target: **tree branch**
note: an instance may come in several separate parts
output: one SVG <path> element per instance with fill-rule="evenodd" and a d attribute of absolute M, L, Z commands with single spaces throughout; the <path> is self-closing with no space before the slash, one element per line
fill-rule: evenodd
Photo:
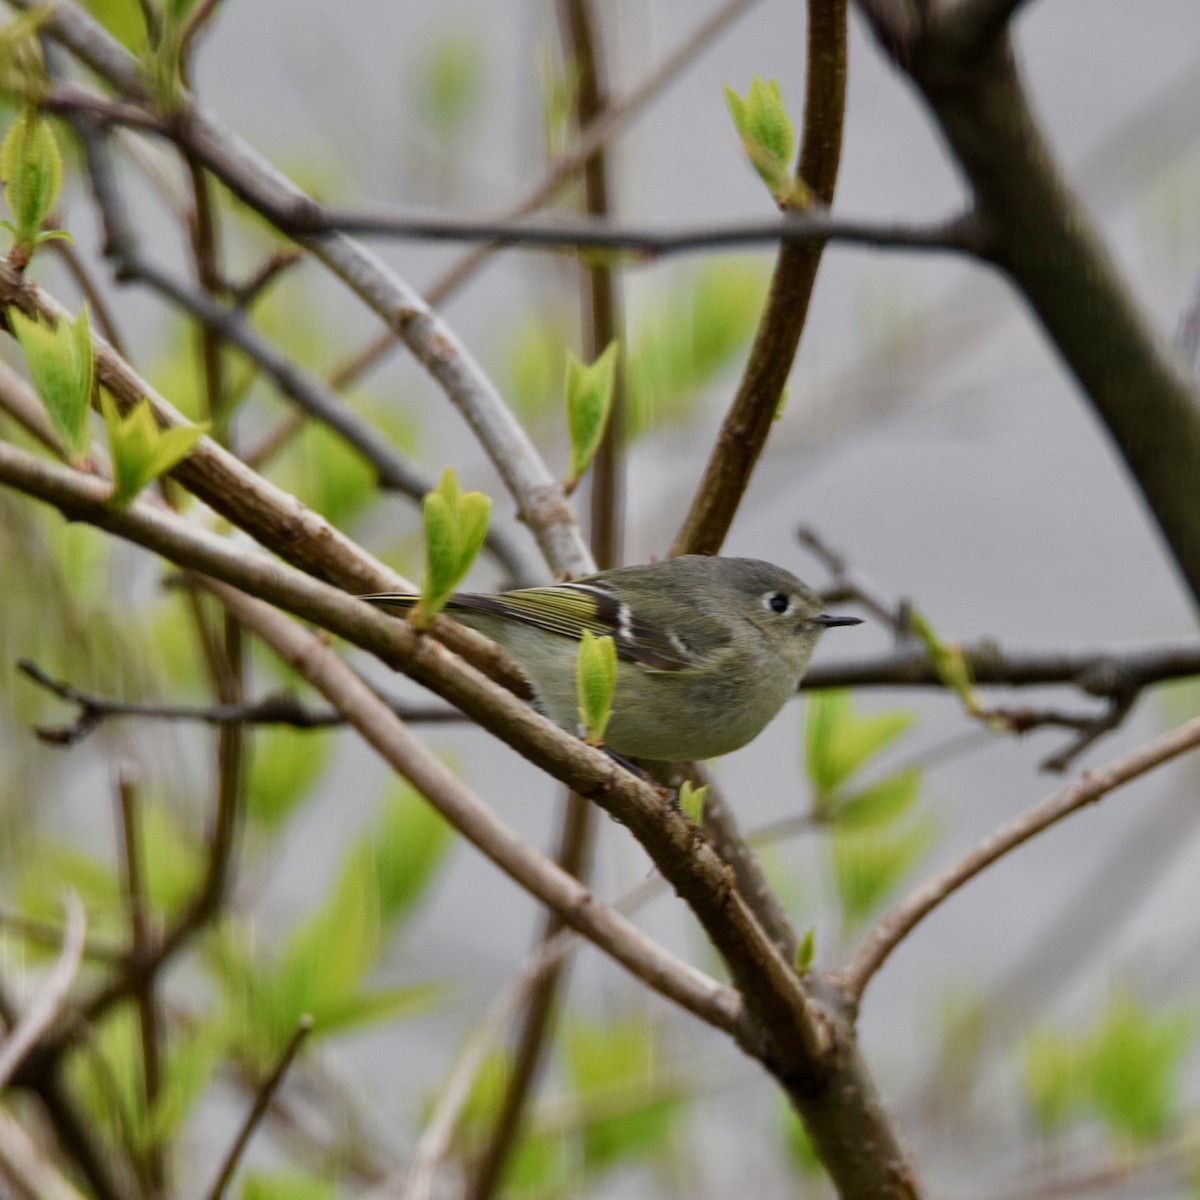
<path fill-rule="evenodd" d="M 30 660 L 19 660 L 18 669 L 40 686 L 66 701 L 78 705 L 81 711 L 69 726 L 35 726 L 36 736 L 49 744 L 68 747 L 77 744 L 107 720 L 118 718 L 195 722 L 210 725 L 238 724 L 253 725 L 282 725 L 303 730 L 323 729 L 345 725 L 345 717 L 332 708 L 311 709 L 290 693 L 279 693 L 243 703 L 207 706 L 161 704 L 118 700 L 79 689 L 63 681 L 56 681 Z M 409 723 L 439 723 L 460 722 L 465 719 L 460 712 L 444 706 L 412 705 L 380 694 L 381 698 L 397 716 Z"/>
<path fill-rule="evenodd" d="M 716 554 L 722 545 L 774 421 L 783 387 L 792 367 L 805 321 L 823 245 L 791 243 L 780 246 L 767 300 L 738 390 L 722 425 L 685 519 L 670 550 L 671 555 L 694 553 Z M 803 132 L 796 177 L 818 204 L 828 207 L 833 201 L 840 158 L 846 87 L 847 35 L 846 0 L 808 0 L 807 72 Z"/>
<path fill-rule="evenodd" d="M 1186 723 L 1100 769 L 1084 773 L 1080 780 L 1048 797 L 987 838 L 945 870 L 918 887 L 889 912 L 863 942 L 840 975 L 850 995 L 858 999 L 875 973 L 912 929 L 957 890 L 991 864 L 1051 826 L 1117 788 L 1200 745 L 1200 717 Z"/>
<path fill-rule="evenodd" d="M 82 961 L 85 942 L 86 918 L 82 903 L 71 891 L 65 896 L 66 926 L 61 953 L 45 982 L 24 1015 L 0 1045 L 0 1092 L 6 1087 L 16 1071 L 63 1011 Z"/>
<path fill-rule="evenodd" d="M 500 395 L 453 329 L 409 286 L 372 253 L 341 233 L 298 235 L 297 240 L 338 277 L 401 338 L 464 416 L 517 504 L 519 516 L 529 526 L 552 568 L 570 577 L 588 573 L 594 566 L 559 484 Z M 165 130 L 189 157 L 201 163 L 243 201 L 286 232 L 301 230 L 320 207 L 236 134 L 228 130 L 181 92 Z M 129 100 L 144 102 L 146 91 L 140 63 L 72 0 L 59 0 L 39 31 L 59 41 Z M 11 5 L 26 12 L 36 0 L 9 0 Z"/>
<path fill-rule="evenodd" d="M 1062 180 L 1030 107 L 1006 36 L 979 52 L 942 39 L 937 21 L 922 27 L 902 26 L 894 7 L 875 0 L 860 5 L 892 56 L 921 89 L 972 188 L 991 257 L 1019 289 L 1101 417 L 1152 512 L 1194 600 L 1200 601 L 1200 490 L 1194 465 L 1200 460 L 1200 398 L 1192 378 L 1149 325 L 1078 202 Z"/>
<path fill-rule="evenodd" d="M 249 1141 L 266 1112 L 280 1084 L 313 1027 L 313 1017 L 306 1015 L 301 1017 L 273 1068 L 259 1088 L 234 1141 L 227 1152 L 213 1184 L 207 1194 L 207 1200 L 222 1200 Z"/>

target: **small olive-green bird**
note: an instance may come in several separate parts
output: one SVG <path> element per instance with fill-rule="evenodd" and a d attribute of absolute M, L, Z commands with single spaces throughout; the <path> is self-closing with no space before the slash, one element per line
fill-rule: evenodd
<path fill-rule="evenodd" d="M 572 732 L 579 733 L 576 676 L 578 642 L 585 630 L 613 638 L 618 658 L 612 717 L 605 734 L 605 745 L 619 756 L 638 759 L 688 761 L 723 755 L 746 744 L 762 730 L 796 690 L 819 636 L 828 627 L 861 624 L 857 618 L 825 614 L 815 593 L 786 570 L 757 559 L 683 556 L 661 562 L 609 570 L 560 585 L 521 589 L 495 594 L 456 593 L 445 606 L 449 616 L 486 634 L 508 651 L 531 683 L 539 707 L 551 721 Z M 416 606 L 419 596 L 383 593 L 361 598 L 383 608 L 405 612 Z"/>

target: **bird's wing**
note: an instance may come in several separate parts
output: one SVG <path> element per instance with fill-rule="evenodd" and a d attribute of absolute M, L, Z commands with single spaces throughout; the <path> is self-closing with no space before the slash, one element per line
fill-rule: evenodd
<path fill-rule="evenodd" d="M 689 609 L 678 622 L 652 623 L 638 617 L 601 582 L 584 580 L 572 583 L 489 594 L 455 593 L 446 604 L 447 611 L 471 612 L 525 624 L 564 637 L 580 639 L 584 631 L 612 638 L 619 657 L 653 671 L 677 671 L 699 667 L 728 645 L 729 635 L 717 621 Z M 364 600 L 384 608 L 407 611 L 417 604 L 418 595 L 386 593 L 360 596 Z M 665 627 L 669 623 L 687 629 L 686 636 Z"/>
<path fill-rule="evenodd" d="M 447 607 L 464 609 L 517 621 L 566 637 L 580 639 L 585 629 L 597 636 L 612 636 L 618 656 L 650 670 L 675 671 L 698 667 L 725 646 L 729 638 L 719 624 L 694 612 L 687 613 L 687 637 L 638 617 L 601 582 L 586 580 L 562 585 L 518 590 L 492 595 L 457 594 Z"/>

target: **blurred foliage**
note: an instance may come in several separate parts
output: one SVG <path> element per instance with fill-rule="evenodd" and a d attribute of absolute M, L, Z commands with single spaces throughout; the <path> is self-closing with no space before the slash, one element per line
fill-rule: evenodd
<path fill-rule="evenodd" d="M 921 787 L 921 772 L 904 767 L 863 783 L 859 775 L 913 726 L 915 716 L 905 709 L 866 715 L 856 714 L 850 692 L 838 690 L 816 692 L 807 704 L 804 766 L 812 791 L 812 810 L 815 821 L 830 825 L 829 849 L 836 891 L 847 930 L 854 927 L 889 897 L 930 848 L 937 835 L 933 816 L 914 811 Z"/>
<path fill-rule="evenodd" d="M 485 92 L 486 54 L 480 35 L 464 23 L 443 24 L 423 48 L 418 68 L 413 75 L 413 104 L 416 115 L 440 138 L 453 139 L 461 135 L 477 115 Z"/>
<path fill-rule="evenodd" d="M 336 1200 L 338 1192 L 334 1184 L 317 1176 L 293 1170 L 267 1172 L 261 1171 L 248 1171 L 244 1178 L 240 1195 L 242 1200 Z"/>
<path fill-rule="evenodd" d="M 754 260 L 724 259 L 672 274 L 668 286 L 648 292 L 629 321 L 631 334 L 626 369 L 626 429 L 630 437 L 689 421 L 704 393 L 737 358 L 752 334 L 768 287 L 768 271 Z M 561 307 L 555 304 L 545 316 L 525 317 L 504 330 L 500 372 L 517 412 L 527 421 L 548 419 L 562 402 L 561 349 L 574 338 L 564 319 Z"/>
<path fill-rule="evenodd" d="M 566 1069 L 580 1117 L 585 1168 L 592 1173 L 632 1160 L 663 1153 L 684 1106 L 682 1099 L 663 1095 L 663 1081 L 658 1064 L 656 1029 L 647 1021 L 636 1017 L 601 1025 L 576 1019 L 568 1024 L 564 1032 Z"/>
<path fill-rule="evenodd" d="M 1049 1027 L 1035 1029 L 1026 1038 L 1023 1050 L 1025 1100 L 1040 1129 L 1050 1133 L 1086 1116 L 1094 1117 L 1120 1144 L 1153 1142 L 1167 1136 L 1182 1114 L 1178 1073 L 1195 1037 L 1196 1016 L 1192 1005 L 1154 1014 L 1122 986 L 1112 990 L 1105 1008 L 1092 1026 L 1072 1035 Z"/>

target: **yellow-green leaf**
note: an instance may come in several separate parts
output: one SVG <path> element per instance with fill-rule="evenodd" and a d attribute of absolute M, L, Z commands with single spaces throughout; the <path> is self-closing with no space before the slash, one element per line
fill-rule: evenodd
<path fill-rule="evenodd" d="M 703 823 L 704 806 L 707 795 L 707 785 L 696 787 L 688 780 L 684 780 L 679 789 L 678 796 L 680 808 L 692 822 L 699 825 Z"/>
<path fill-rule="evenodd" d="M 905 710 L 894 710 L 862 716 L 855 713 L 850 693 L 842 689 L 816 692 L 808 703 L 805 754 L 806 772 L 817 794 L 818 808 L 828 808 L 833 793 L 869 761 L 878 755 L 913 724 L 914 714 Z"/>
<path fill-rule="evenodd" d="M 586 366 L 569 353 L 567 357 L 566 390 L 567 419 L 570 442 L 570 462 L 566 486 L 572 489 L 588 467 L 603 437 L 611 408 L 614 388 L 617 345 L 615 341 L 610 343 L 591 365 Z"/>
<path fill-rule="evenodd" d="M 794 965 L 798 974 L 805 975 L 811 968 L 815 952 L 815 930 L 810 926 L 801 938 L 797 945 L 794 956 Z"/>
<path fill-rule="evenodd" d="M 56 202 L 61 185 L 62 171 L 61 155 L 49 124 L 35 110 L 25 109 L 16 118 L 0 144 L 0 175 L 3 179 L 6 203 L 13 218 L 13 229 L 18 245 L 31 250 L 42 222 Z"/>
<path fill-rule="evenodd" d="M 147 399 L 141 401 L 124 417 L 106 391 L 101 394 L 101 407 L 108 433 L 114 473 L 114 490 L 109 502 L 119 506 L 129 503 L 148 483 L 169 471 L 188 455 L 208 426 L 182 426 L 160 429 Z"/>
<path fill-rule="evenodd" d="M 841 826 L 881 826 L 896 820 L 911 808 L 920 790 L 921 773 L 913 768 L 892 774 L 840 801 L 833 815 L 834 822 Z"/>
<path fill-rule="evenodd" d="M 421 598 L 414 611 L 414 619 L 419 625 L 427 623 L 445 604 L 469 570 L 486 536 L 491 503 L 488 497 L 478 492 L 462 493 L 453 469 L 448 467 L 443 473 L 436 489 L 426 495 L 423 502 L 425 538 L 425 569 L 421 583 Z"/>
<path fill-rule="evenodd" d="M 724 90 L 728 107 L 743 146 L 752 166 L 767 185 L 778 204 L 786 204 L 793 196 L 794 182 L 790 163 L 794 144 L 794 129 L 784 106 L 778 83 L 774 80 L 766 81 L 755 75 L 744 99 L 727 86 Z"/>
<path fill-rule="evenodd" d="M 587 741 L 599 745 L 612 714 L 612 701 L 616 682 L 617 658 L 614 640 L 607 636 L 597 637 L 585 629 L 580 642 L 577 660 L 577 688 L 580 717 Z"/>
<path fill-rule="evenodd" d="M 94 385 L 94 362 L 87 308 L 85 304 L 73 322 L 62 317 L 54 327 L 38 319 L 30 319 L 14 307 L 8 309 L 7 320 L 24 353 L 33 383 L 73 462 L 84 459 L 90 438 L 88 418 Z"/>
<path fill-rule="evenodd" d="M 982 712 L 982 706 L 975 693 L 968 663 L 961 647 L 943 641 L 924 617 L 915 611 L 910 614 L 910 626 L 924 644 L 934 669 L 943 685 L 957 694 L 966 712 L 974 717 Z"/>

